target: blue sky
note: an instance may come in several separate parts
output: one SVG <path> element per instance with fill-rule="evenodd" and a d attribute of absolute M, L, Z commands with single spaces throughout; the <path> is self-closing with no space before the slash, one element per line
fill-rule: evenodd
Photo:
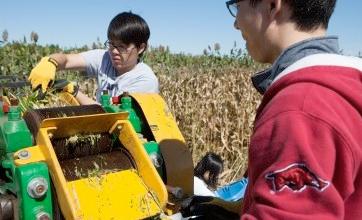
<path fill-rule="evenodd" d="M 106 39 L 106 30 L 111 19 L 120 12 L 130 10 L 142 16 L 149 24 L 151 31 L 150 45 L 155 46 L 161 45 L 169 46 L 172 52 L 181 52 L 195 54 L 201 54 L 208 45 L 220 44 L 223 52 L 228 52 L 236 42 L 237 47 L 244 48 L 245 46 L 239 32 L 233 28 L 233 20 L 225 6 L 225 0 L 183 0 L 179 1 L 167 0 L 67 0 L 55 1 L 35 0 L 31 1 L 17 0 L 2 0 L 0 4 L 0 32 L 6 29 L 9 34 L 9 40 L 22 40 L 24 35 L 28 38 L 33 30 L 39 34 L 39 44 L 57 44 L 64 48 L 81 46 L 86 44 L 90 45 L 99 37 L 103 43 Z M 360 23 L 362 19 L 362 1 L 356 0 L 338 0 L 335 12 L 330 22 L 329 35 L 339 35 L 341 48 L 345 54 L 356 55 L 362 50 L 362 29 Z"/>

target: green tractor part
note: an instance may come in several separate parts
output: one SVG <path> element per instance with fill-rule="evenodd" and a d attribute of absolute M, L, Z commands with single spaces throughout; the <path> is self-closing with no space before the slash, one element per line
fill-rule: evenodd
<path fill-rule="evenodd" d="M 128 112 L 129 114 L 128 120 L 129 120 L 137 133 L 142 133 L 143 130 L 144 132 L 144 126 L 140 117 L 140 113 L 136 111 L 133 105 L 132 98 L 126 93 L 123 95 L 119 97 L 112 97 L 112 103 L 110 102 L 111 98 L 107 91 L 105 91 L 103 95 L 101 97 L 101 103 L 106 112 L 112 113 L 123 112 Z M 121 103 L 119 103 L 119 98 L 121 101 Z"/>
<path fill-rule="evenodd" d="M 10 107 L 10 111 L 8 113 L 4 118 L 4 112 L 0 113 L 3 117 L 0 118 L 0 155 L 3 156 L 7 153 L 13 153 L 25 147 L 32 146 L 32 137 L 30 132 L 24 120 L 21 119 L 21 114 L 18 107 Z"/>
<path fill-rule="evenodd" d="M 19 166 L 14 165 L 13 153 L 26 147 L 32 146 L 32 136 L 25 122 L 21 117 L 18 107 L 10 107 L 9 112 L 0 111 L 0 135 L 1 169 L 0 173 L 1 178 L 0 185 L 0 219 L 6 220 L 11 219 L 33 220 L 36 219 L 52 219 L 52 202 L 50 190 L 50 181 L 48 168 L 45 163 L 35 163 Z M 29 152 L 24 151 L 19 153 L 19 157 L 29 157 Z"/>

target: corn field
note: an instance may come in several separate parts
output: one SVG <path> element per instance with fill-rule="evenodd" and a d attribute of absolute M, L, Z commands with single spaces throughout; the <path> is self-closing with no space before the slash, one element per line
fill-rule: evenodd
<path fill-rule="evenodd" d="M 262 66 L 253 63 L 249 57 L 238 49 L 231 50 L 229 55 L 220 55 L 217 51 L 209 49 L 204 55 L 196 56 L 181 54 L 171 54 L 167 47 L 149 48 L 144 58 L 144 62 L 150 65 L 159 79 L 161 95 L 165 100 L 175 117 L 181 131 L 193 156 L 194 164 L 207 152 L 211 151 L 220 155 L 224 161 L 224 172 L 221 177 L 221 184 L 236 180 L 244 174 L 247 162 L 247 151 L 256 108 L 261 98 L 252 87 L 250 76 Z M 83 51 L 89 49 L 85 47 L 65 51 L 55 45 L 43 47 L 34 43 L 20 42 L 12 42 L 0 46 L 0 75 L 10 75 L 15 74 L 27 76 L 35 64 L 44 56 L 57 52 L 63 52 L 67 53 Z M 84 79 L 81 73 L 67 71 L 62 73 L 59 77 L 66 78 L 80 83 L 82 91 L 93 97 L 96 88 L 94 79 Z"/>
<path fill-rule="evenodd" d="M 250 72 L 245 69 L 222 68 L 218 70 L 227 72 L 227 74 L 220 74 L 216 72 L 208 70 L 198 70 L 201 72 L 194 72 L 188 73 L 187 70 L 181 68 L 175 72 L 176 74 L 171 76 L 167 75 L 160 75 L 161 89 L 161 93 L 165 98 L 176 118 L 180 128 L 184 135 L 195 159 L 195 164 L 207 151 L 212 151 L 222 156 L 225 162 L 226 168 L 224 174 L 228 179 L 224 181 L 229 181 L 238 177 L 245 171 L 247 148 L 255 110 L 255 106 L 259 101 L 252 92 L 248 78 Z"/>

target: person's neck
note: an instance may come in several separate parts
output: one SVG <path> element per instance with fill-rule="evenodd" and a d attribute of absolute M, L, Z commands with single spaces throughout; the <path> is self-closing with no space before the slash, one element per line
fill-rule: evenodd
<path fill-rule="evenodd" d="M 136 67 L 137 63 L 136 64 L 122 68 L 118 68 L 116 69 L 118 74 L 118 76 L 120 76 L 130 71 Z"/>
<path fill-rule="evenodd" d="M 277 59 L 282 52 L 292 45 L 305 40 L 318 37 L 322 37 L 326 35 L 326 31 L 324 28 L 320 27 L 314 30 L 308 32 L 304 31 L 297 30 L 293 24 L 288 24 L 281 28 L 277 35 L 278 39 L 276 37 L 276 44 L 273 55 L 272 59 L 272 63 Z"/>

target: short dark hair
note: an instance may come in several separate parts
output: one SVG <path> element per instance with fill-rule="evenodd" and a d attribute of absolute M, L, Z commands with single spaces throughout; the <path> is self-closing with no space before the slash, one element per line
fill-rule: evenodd
<path fill-rule="evenodd" d="M 122 12 L 114 17 L 111 21 L 108 28 L 107 34 L 108 40 L 119 40 L 123 43 L 127 45 L 133 43 L 136 47 L 140 47 L 142 43 L 148 44 L 148 40 L 150 36 L 150 31 L 148 25 L 144 19 L 138 15 L 131 12 Z"/>
<path fill-rule="evenodd" d="M 298 29 L 302 31 L 308 31 L 313 30 L 321 26 L 326 29 L 328 28 L 328 24 L 331 16 L 334 10 L 336 4 L 336 0 L 281 0 L 289 6 L 292 12 L 291 19 L 293 21 L 296 23 Z M 263 0 L 250 0 L 250 5 L 254 6 Z"/>
<path fill-rule="evenodd" d="M 223 170 L 223 162 L 220 156 L 214 153 L 210 152 L 208 152 L 197 164 L 194 170 L 194 175 L 199 178 L 203 180 L 208 186 L 214 189 L 217 187 L 218 179 Z M 204 179 L 204 175 L 208 170 L 209 172 L 209 177 L 208 179 Z"/>

